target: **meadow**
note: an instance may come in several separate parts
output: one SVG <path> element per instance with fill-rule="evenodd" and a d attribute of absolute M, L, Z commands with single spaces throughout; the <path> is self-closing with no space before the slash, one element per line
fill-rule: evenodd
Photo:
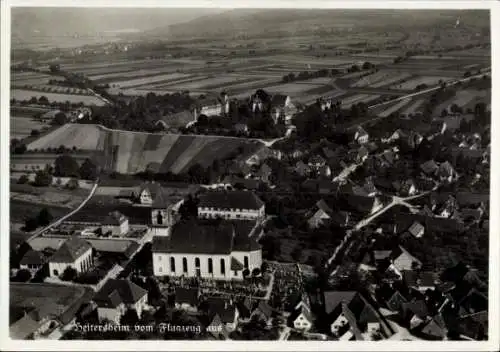
<path fill-rule="evenodd" d="M 33 97 L 38 99 L 43 96 L 47 98 L 49 102 L 56 102 L 63 103 L 67 101 L 71 103 L 82 103 L 85 105 L 90 105 L 101 106 L 105 104 L 102 100 L 94 96 L 57 93 L 46 92 L 33 90 L 19 89 L 11 89 L 11 98 L 21 101 L 22 100 L 29 100 Z"/>

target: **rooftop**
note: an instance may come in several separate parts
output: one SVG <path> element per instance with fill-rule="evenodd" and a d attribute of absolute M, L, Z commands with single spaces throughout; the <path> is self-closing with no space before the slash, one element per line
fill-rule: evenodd
<path fill-rule="evenodd" d="M 241 191 L 237 190 L 233 191 L 225 191 L 209 191 L 200 195 L 199 200 L 199 207 L 221 209 L 245 209 L 258 210 L 265 204 L 253 192 L 247 191 Z"/>
<path fill-rule="evenodd" d="M 128 280 L 124 279 L 119 280 L 115 279 L 109 279 L 104 285 L 96 294 L 93 299 L 96 304 L 101 307 L 115 308 L 122 303 L 129 304 L 133 304 L 146 295 L 147 291 Z"/>

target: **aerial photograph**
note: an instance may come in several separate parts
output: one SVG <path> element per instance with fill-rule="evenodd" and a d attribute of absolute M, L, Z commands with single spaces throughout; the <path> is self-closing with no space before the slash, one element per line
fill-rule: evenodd
<path fill-rule="evenodd" d="M 491 112 L 492 99 L 490 9 L 375 9 L 10 7 L 10 21 L 10 116 L 10 174 L 1 180 L 9 183 L 9 335 L 12 340 L 201 340 L 325 341 L 334 342 L 359 341 L 488 341 L 493 331 L 488 328 Z"/>

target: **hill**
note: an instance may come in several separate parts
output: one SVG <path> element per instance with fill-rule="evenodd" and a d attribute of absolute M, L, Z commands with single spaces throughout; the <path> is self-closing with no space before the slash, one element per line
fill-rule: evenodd
<path fill-rule="evenodd" d="M 34 141 L 27 146 L 29 151 L 45 151 L 49 148 L 54 149 L 62 145 L 70 149 L 74 147 L 82 150 L 95 152 L 96 159 L 100 161 L 101 166 L 108 171 L 114 171 L 125 174 L 133 174 L 149 169 L 153 171 L 162 173 L 171 172 L 175 174 L 186 172 L 192 165 L 199 164 L 206 167 L 212 164 L 215 159 L 223 159 L 241 151 L 250 154 L 260 147 L 262 143 L 253 140 L 214 136 L 163 134 L 156 134 L 137 132 L 110 130 L 98 125 L 67 124 L 54 131 Z"/>
<path fill-rule="evenodd" d="M 392 28 L 405 29 L 435 26 L 453 27 L 459 16 L 462 22 L 472 26 L 483 26 L 489 24 L 489 13 L 485 11 L 433 10 L 380 10 L 368 9 L 364 10 L 354 9 L 313 9 L 309 10 L 289 9 L 236 9 L 213 15 L 202 16 L 188 22 L 175 24 L 154 29 L 145 33 L 152 35 L 167 35 L 174 39 L 207 37 L 216 38 L 227 38 L 284 35 L 290 36 L 296 34 L 317 34 L 322 32 L 331 33 L 339 30 L 382 29 L 386 31 Z"/>

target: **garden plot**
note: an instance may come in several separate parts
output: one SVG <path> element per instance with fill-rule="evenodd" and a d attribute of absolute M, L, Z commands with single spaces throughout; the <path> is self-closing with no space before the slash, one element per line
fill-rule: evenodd
<path fill-rule="evenodd" d="M 22 100 L 29 100 L 34 97 L 38 99 L 42 96 L 45 96 L 49 102 L 54 102 L 63 103 L 67 101 L 71 103 L 82 103 L 86 105 L 104 106 L 105 102 L 98 98 L 94 96 L 80 95 L 45 92 L 23 89 L 11 89 L 11 98 L 21 101 Z"/>
<path fill-rule="evenodd" d="M 123 81 L 110 81 L 109 84 L 114 85 L 120 88 L 123 88 L 135 86 L 145 85 L 166 80 L 171 79 L 183 78 L 188 76 L 187 74 L 179 73 L 171 73 L 169 74 L 160 75 L 149 77 L 145 77 L 139 78 Z"/>
<path fill-rule="evenodd" d="M 379 117 L 387 117 L 393 113 L 397 112 L 399 110 L 408 104 L 411 100 L 411 98 L 406 98 L 396 103 L 378 114 Z"/>
<path fill-rule="evenodd" d="M 438 85 L 440 80 L 444 81 L 445 82 L 451 79 L 451 77 L 437 76 L 421 76 L 402 83 L 395 84 L 390 87 L 391 89 L 410 90 L 415 90 L 418 85 L 424 84 L 430 86 Z"/>
<path fill-rule="evenodd" d="M 45 150 L 48 148 L 57 148 L 62 145 L 70 149 L 74 147 L 80 150 L 97 150 L 100 139 L 101 130 L 97 125 L 77 124 L 66 124 L 27 145 L 27 150 L 32 150 L 36 149 L 41 150 Z"/>

